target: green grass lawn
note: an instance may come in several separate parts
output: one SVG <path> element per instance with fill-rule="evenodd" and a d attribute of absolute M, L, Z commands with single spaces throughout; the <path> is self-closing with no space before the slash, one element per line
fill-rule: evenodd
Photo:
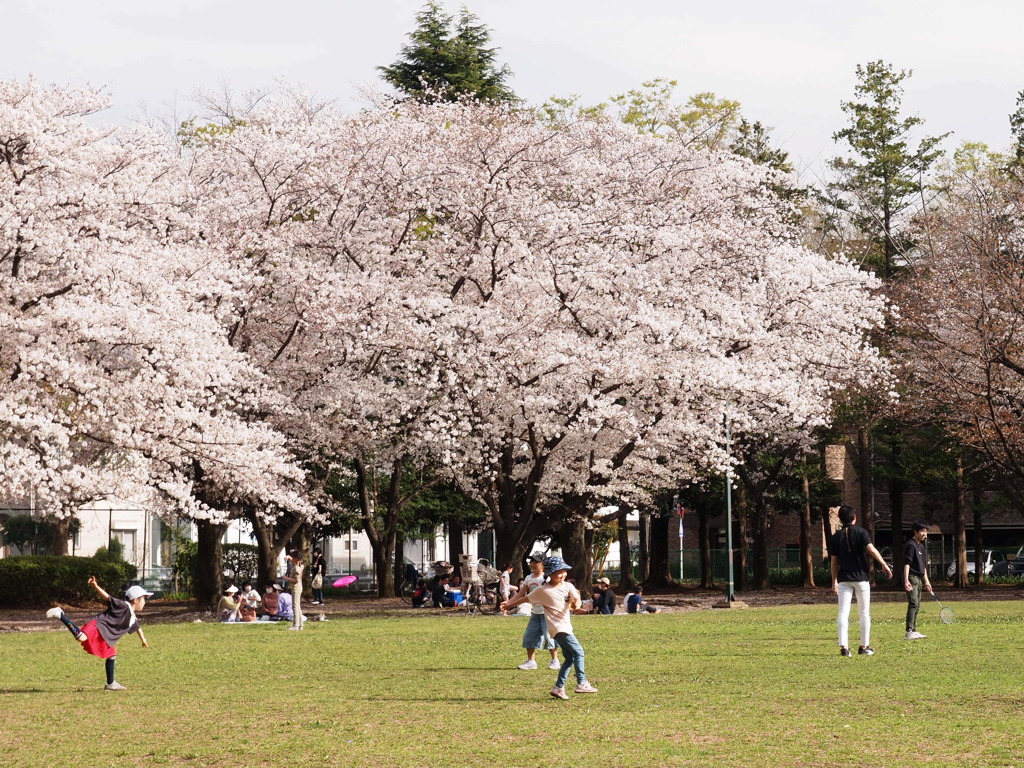
<path fill-rule="evenodd" d="M 576 632 L 585 647 L 588 675 L 601 692 L 560 702 L 547 696 L 555 671 L 517 671 L 524 618 L 414 612 L 309 623 L 302 634 L 277 626 L 235 627 L 212 624 L 149 624 L 145 631 L 152 648 L 144 650 L 133 635 L 121 640 L 117 678 L 130 689 L 122 693 L 104 692 L 103 662 L 84 654 L 67 632 L 0 634 L 0 718 L 4 757 L 11 766 L 290 766 L 440 767 L 587 766 L 1024 766 L 1024 605 L 1017 602 L 973 602 L 957 605 L 957 624 L 946 626 L 937 622 L 937 606 L 925 606 L 919 626 L 928 640 L 903 641 L 903 604 L 874 604 L 873 657 L 840 658 L 834 636 L 835 606 L 800 606 L 645 616 L 575 617 Z"/>

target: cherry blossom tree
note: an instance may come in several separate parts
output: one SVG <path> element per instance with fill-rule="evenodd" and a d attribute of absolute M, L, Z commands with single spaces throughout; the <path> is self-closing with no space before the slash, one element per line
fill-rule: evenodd
<path fill-rule="evenodd" d="M 81 503 L 103 496 L 118 496 L 196 519 L 223 520 L 226 505 L 251 497 L 280 509 L 308 510 L 301 491 L 303 478 L 286 449 L 284 435 L 252 416 L 275 407 L 279 399 L 260 372 L 226 343 L 223 309 L 210 302 L 209 296 L 230 295 L 234 287 L 208 266 L 197 225 L 184 206 L 188 178 L 171 143 L 149 131 L 96 128 L 89 116 L 105 107 L 107 99 L 97 92 L 46 87 L 31 81 L 0 83 L 0 268 L 6 276 L 0 283 L 0 473 L 6 494 L 34 497 L 39 511 L 67 521 Z"/>
<path fill-rule="evenodd" d="M 954 489 L 958 574 L 966 574 L 964 557 L 965 461 L 974 452 L 984 457 L 990 471 L 1001 480 L 1005 494 L 1024 510 L 1024 429 L 1020 426 L 1024 398 L 1024 349 L 1020 337 L 1024 321 L 1024 307 L 1021 303 L 1024 275 L 1021 263 L 1024 227 L 1024 189 L 1019 180 L 1002 172 L 1003 159 L 959 154 L 957 164 L 945 174 L 946 190 L 939 204 L 919 221 L 921 249 L 911 264 L 911 273 L 896 295 L 901 309 L 900 360 L 911 394 L 906 406 L 920 421 L 942 424 L 961 446 L 961 453 L 950 460 L 955 464 Z"/>
<path fill-rule="evenodd" d="M 302 99 L 280 97 L 234 123 L 195 153 L 192 174 L 206 221 L 202 234 L 237 267 L 239 296 L 232 306 L 231 342 L 273 379 L 294 408 L 278 425 L 314 464 L 356 472 L 364 520 L 374 544 L 378 580 L 389 579 L 402 466 L 434 464 L 487 505 L 498 537 L 498 560 L 516 562 L 532 539 L 568 514 L 584 517 L 606 497 L 645 499 L 652 490 L 727 464 L 720 437 L 723 411 L 742 429 L 797 441 L 828 420 L 832 393 L 854 380 L 877 377 L 884 367 L 864 338 L 881 317 L 871 278 L 841 259 L 824 259 L 799 247 L 786 222 L 787 207 L 764 184 L 769 172 L 735 156 L 658 139 L 603 119 L 546 127 L 529 111 L 475 103 L 391 105 L 344 117 Z M 370 493 L 372 466 L 391 468 L 388 493 Z"/>

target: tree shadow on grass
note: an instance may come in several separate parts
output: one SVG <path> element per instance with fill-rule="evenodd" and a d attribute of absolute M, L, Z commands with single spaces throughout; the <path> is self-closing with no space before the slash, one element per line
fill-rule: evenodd
<path fill-rule="evenodd" d="M 456 702 L 505 703 L 510 702 L 521 703 L 525 700 L 522 695 L 465 696 L 458 696 L 449 692 L 445 692 L 434 695 L 414 696 L 374 696 L 362 697 L 352 700 L 362 702 L 406 702 L 410 703 L 423 702 L 451 703 Z"/>

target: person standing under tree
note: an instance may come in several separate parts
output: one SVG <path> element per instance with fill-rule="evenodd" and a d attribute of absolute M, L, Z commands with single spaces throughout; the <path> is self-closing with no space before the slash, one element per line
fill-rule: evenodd
<path fill-rule="evenodd" d="M 927 636 L 916 630 L 916 620 L 919 611 L 922 585 L 930 593 L 934 592 L 928 576 L 927 539 L 927 525 L 915 521 L 912 526 L 913 533 L 904 546 L 903 586 L 907 593 L 908 603 L 906 618 L 906 640 L 923 639 Z"/>
<path fill-rule="evenodd" d="M 312 605 L 324 605 L 323 584 L 327 574 L 326 569 L 326 561 L 321 549 L 318 547 L 313 550 L 313 554 L 310 568 L 311 584 L 313 592 Z"/>
<path fill-rule="evenodd" d="M 303 587 L 302 583 L 304 568 L 300 551 L 296 548 L 291 551 L 287 559 L 290 566 L 288 575 L 283 579 L 291 584 L 292 608 L 293 613 L 291 630 L 302 630 L 304 626 L 304 618 L 301 611 L 301 594 Z"/>
<path fill-rule="evenodd" d="M 46 617 L 59 619 L 82 645 L 86 652 L 105 660 L 106 678 L 105 691 L 123 691 L 127 688 L 115 681 L 116 643 L 126 634 L 137 633 L 143 647 L 149 647 L 136 615 L 145 608 L 146 598 L 153 595 L 140 586 L 131 586 L 126 591 L 124 600 L 110 596 L 91 575 L 87 583 L 96 590 L 100 598 L 108 602 L 108 608 L 85 624 L 82 628 L 77 627 L 66 615 L 60 606 L 47 610 Z"/>
<path fill-rule="evenodd" d="M 869 556 L 877 561 L 888 577 L 892 578 L 892 571 L 870 540 L 868 533 L 862 528 L 855 525 L 857 519 L 856 512 L 852 507 L 845 505 L 839 508 L 838 515 L 842 528 L 833 535 L 829 542 L 833 592 L 838 596 L 838 636 L 841 657 L 852 656 L 848 642 L 850 608 L 855 593 L 857 599 L 860 623 L 860 655 L 873 655 L 874 651 L 870 644 L 870 585 Z"/>

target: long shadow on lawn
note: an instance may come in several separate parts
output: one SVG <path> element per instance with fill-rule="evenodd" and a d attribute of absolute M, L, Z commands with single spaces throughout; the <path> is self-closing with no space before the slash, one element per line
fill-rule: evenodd
<path fill-rule="evenodd" d="M 506 666 L 492 667 L 477 666 L 465 667 L 446 666 L 444 667 L 423 667 L 419 668 L 411 667 L 403 667 L 403 670 L 408 671 L 415 670 L 425 672 L 465 671 L 509 671 L 516 668 L 514 666 L 510 667 Z"/>
<path fill-rule="evenodd" d="M 523 703 L 530 700 L 521 695 L 496 696 L 456 696 L 449 693 L 434 696 L 412 697 L 388 697 L 382 696 L 354 698 L 350 700 L 362 702 L 368 701 L 385 702 L 509 702 Z M 538 701 L 550 701 L 550 698 L 538 696 Z"/>
<path fill-rule="evenodd" d="M 0 695 L 21 693 L 19 694 L 40 693 L 47 693 L 43 689 L 35 688 L 8 688 L 6 689 L 0 689 Z"/>

